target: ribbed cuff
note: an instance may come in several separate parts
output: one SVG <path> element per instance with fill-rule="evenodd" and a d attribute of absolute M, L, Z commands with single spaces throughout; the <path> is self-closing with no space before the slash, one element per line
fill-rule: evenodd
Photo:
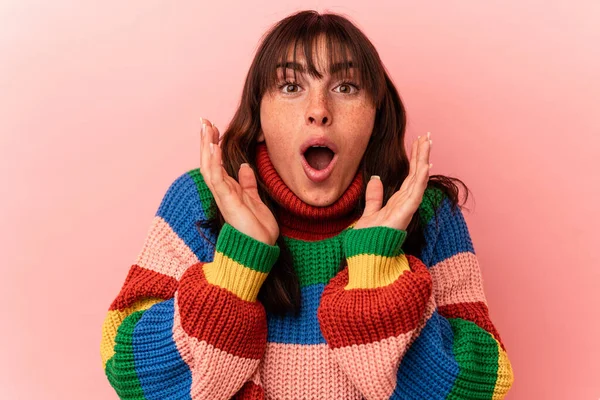
<path fill-rule="evenodd" d="M 353 229 L 349 230 L 344 237 L 343 244 L 345 254 L 348 264 L 348 283 L 344 289 L 374 289 L 392 284 L 405 271 L 410 269 L 402 248 L 407 235 L 407 231 L 386 227 L 378 226 L 369 228 Z"/>
<path fill-rule="evenodd" d="M 234 228 L 231 224 L 225 223 L 218 236 L 214 261 L 204 266 L 204 271 L 208 282 L 226 289 L 232 292 L 242 299 L 249 301 L 255 301 L 261 287 L 279 256 L 280 250 L 278 245 L 272 246 L 251 237 Z"/>
<path fill-rule="evenodd" d="M 367 228 L 355 229 L 351 229 L 347 231 L 343 239 L 344 250 L 346 258 L 361 254 L 373 254 L 388 257 L 394 257 L 403 253 L 401 247 L 405 240 L 407 235 L 407 231 L 383 226 L 376 226 Z"/>
<path fill-rule="evenodd" d="M 247 267 L 260 272 L 268 273 L 276 261 L 280 253 L 280 249 L 278 245 L 272 246 L 248 236 L 227 223 L 225 223 L 220 232 L 217 240 L 216 251 L 220 252 L 241 264 Z"/>

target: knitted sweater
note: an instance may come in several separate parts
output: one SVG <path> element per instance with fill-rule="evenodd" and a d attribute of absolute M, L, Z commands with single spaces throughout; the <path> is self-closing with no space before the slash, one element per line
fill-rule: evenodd
<path fill-rule="evenodd" d="M 184 173 L 171 184 L 160 205 L 135 263 L 131 266 L 119 293 L 111 304 L 102 329 L 101 358 L 107 378 L 121 399 L 501 399 L 508 392 L 515 378 L 503 342 L 490 318 L 479 265 L 461 209 L 452 210 L 449 199 L 439 189 L 427 188 L 420 208 L 426 243 L 418 258 L 401 250 L 408 232 L 387 227 L 352 228 L 358 216 L 355 204 L 364 193 L 362 177 L 359 172 L 339 200 L 327 207 L 314 207 L 303 202 L 284 183 L 271 164 L 264 143 L 257 147 L 257 172 L 280 207 L 277 216 L 282 236 L 291 252 L 302 295 L 300 315 L 270 315 L 257 298 L 258 292 L 279 256 L 280 248 L 255 240 L 226 223 L 219 232 L 197 227 L 195 222 L 215 216 L 216 204 L 198 168 Z M 346 258 L 347 266 L 338 272 L 342 257 Z"/>

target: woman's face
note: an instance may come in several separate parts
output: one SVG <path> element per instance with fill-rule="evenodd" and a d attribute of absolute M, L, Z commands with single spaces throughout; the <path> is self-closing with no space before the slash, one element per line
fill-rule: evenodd
<path fill-rule="evenodd" d="M 321 41 L 317 49 L 322 58 L 316 59 L 317 68 L 323 75 L 322 79 L 317 79 L 296 70 L 297 81 L 294 81 L 293 71 L 288 69 L 287 78 L 294 84 L 284 84 L 285 76 L 282 68 L 278 68 L 278 85 L 262 97 L 260 112 L 262 130 L 258 138 L 259 142 L 266 141 L 269 156 L 276 170 L 288 187 L 303 201 L 314 206 L 325 206 L 334 203 L 348 187 L 355 175 L 370 138 L 373 129 L 376 110 L 369 97 L 362 88 L 342 83 L 344 79 L 330 74 L 330 65 L 325 65 L 327 58 L 325 42 Z M 317 162 L 312 156 L 320 151 L 309 150 L 306 154 L 307 162 L 301 150 L 308 140 L 327 138 L 337 150 L 333 165 L 323 169 L 323 165 L 329 165 L 330 156 L 323 155 L 315 169 L 306 169 L 305 165 Z M 358 84 L 358 73 L 351 68 L 347 80 Z M 306 69 L 305 58 L 298 54 L 296 61 Z M 288 57 L 288 62 L 292 63 L 294 58 Z"/>

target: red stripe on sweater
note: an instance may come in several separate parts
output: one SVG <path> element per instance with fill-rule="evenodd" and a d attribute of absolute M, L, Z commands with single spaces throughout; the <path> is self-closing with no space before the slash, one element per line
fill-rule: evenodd
<path fill-rule="evenodd" d="M 503 350 L 506 350 L 498 332 L 496 329 L 489 316 L 489 311 L 487 305 L 482 302 L 466 302 L 464 303 L 460 303 L 450 304 L 438 307 L 439 314 L 446 318 L 461 318 L 473 322 L 483 329 L 492 334 L 500 344 Z"/>
<path fill-rule="evenodd" d="M 360 344 L 368 344 L 409 332 L 416 328 L 423 317 L 427 302 L 432 294 L 432 278 L 424 263 L 416 257 L 406 254 L 411 270 L 404 273 L 392 284 L 374 289 L 344 289 L 348 281 L 348 268 L 343 269 L 325 286 L 318 312 L 318 316 L 322 332 L 331 348 L 336 348 Z"/>
<path fill-rule="evenodd" d="M 181 315 L 182 327 L 189 335 L 214 346 L 219 349 L 235 356 L 256 359 L 261 359 L 266 348 L 267 332 L 266 312 L 263 305 L 259 301 L 250 302 L 241 299 L 226 289 L 211 284 L 206 280 L 201 263 L 197 263 L 189 268 L 182 276 L 179 284 L 178 303 Z"/>
<path fill-rule="evenodd" d="M 146 269 L 134 264 L 131 267 L 119 294 L 110 306 L 109 311 L 116 310 L 122 310 L 130 306 L 137 300 L 147 297 L 152 297 L 165 299 L 169 299 L 173 297 L 178 285 L 177 279 L 160 273 Z"/>
<path fill-rule="evenodd" d="M 351 219 L 340 221 L 332 221 L 329 231 L 318 231 L 319 227 L 311 225 L 304 226 L 290 218 L 287 222 L 282 222 L 280 225 L 280 233 L 285 237 L 298 240 L 311 241 L 317 241 L 327 239 L 335 236 L 348 227 L 353 223 L 355 219 Z M 279 217 L 280 221 L 285 220 L 283 212 Z M 319 223 L 320 227 L 324 224 Z"/>

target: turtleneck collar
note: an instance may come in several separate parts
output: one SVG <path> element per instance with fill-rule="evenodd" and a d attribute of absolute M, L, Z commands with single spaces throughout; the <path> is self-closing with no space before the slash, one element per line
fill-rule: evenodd
<path fill-rule="evenodd" d="M 314 241 L 334 236 L 353 224 L 359 217 L 357 210 L 358 203 L 363 191 L 363 178 L 359 169 L 351 183 L 338 200 L 328 206 L 313 206 L 300 199 L 285 183 L 274 167 L 269 157 L 266 144 L 262 142 L 256 145 L 256 161 L 258 174 L 266 186 L 269 194 L 278 205 L 277 218 L 280 224 L 280 231 L 282 235 L 293 238 Z"/>

